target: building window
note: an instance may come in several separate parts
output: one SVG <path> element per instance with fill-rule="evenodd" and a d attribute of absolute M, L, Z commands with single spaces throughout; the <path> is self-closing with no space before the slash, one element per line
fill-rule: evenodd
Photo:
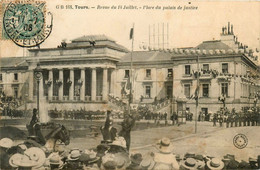
<path fill-rule="evenodd" d="M 151 98 L 151 86 L 145 86 L 145 97 L 147 98 Z"/>
<path fill-rule="evenodd" d="M 2 74 L 0 74 L 0 81 L 2 81 Z"/>
<path fill-rule="evenodd" d="M 151 76 L 151 69 L 146 69 L 146 78 L 150 78 Z"/>
<path fill-rule="evenodd" d="M 203 97 L 209 97 L 209 84 L 204 84 L 202 85 L 203 89 L 202 93 L 203 92 L 202 96 L 203 94 Z"/>
<path fill-rule="evenodd" d="M 191 65 L 185 65 L 185 74 L 188 75 L 191 73 L 190 66 Z"/>
<path fill-rule="evenodd" d="M 223 63 L 222 66 L 222 73 L 228 73 L 228 63 Z"/>
<path fill-rule="evenodd" d="M 14 80 L 17 81 L 18 79 L 18 73 L 14 73 Z"/>
<path fill-rule="evenodd" d="M 221 83 L 221 94 L 226 97 L 228 96 L 228 83 Z"/>
<path fill-rule="evenodd" d="M 168 69 L 168 76 L 166 77 L 172 77 L 173 75 L 173 69 Z"/>
<path fill-rule="evenodd" d="M 125 70 L 125 73 L 124 78 L 129 78 L 129 70 Z"/>
<path fill-rule="evenodd" d="M 184 94 L 186 97 L 187 98 L 191 97 L 190 96 L 190 84 L 185 84 L 184 87 Z"/>
<path fill-rule="evenodd" d="M 203 64 L 203 74 L 207 73 L 208 70 L 209 72 L 209 64 Z"/>

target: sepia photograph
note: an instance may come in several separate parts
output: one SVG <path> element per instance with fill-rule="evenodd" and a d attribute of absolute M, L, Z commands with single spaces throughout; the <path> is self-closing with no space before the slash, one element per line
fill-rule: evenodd
<path fill-rule="evenodd" d="M 0 170 L 159 170 L 227 170 L 231 169 L 246 170 L 260 169 L 260 30 L 260 3 L 256 1 L 223 1 L 141 0 L 3 0 L 0 3 L 0 147 Z"/>

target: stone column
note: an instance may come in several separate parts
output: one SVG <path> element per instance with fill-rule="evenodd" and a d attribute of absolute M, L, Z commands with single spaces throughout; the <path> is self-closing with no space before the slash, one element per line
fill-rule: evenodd
<path fill-rule="evenodd" d="M 97 82 L 96 75 L 96 68 L 92 68 L 92 73 L 91 88 L 91 99 L 92 101 L 96 101 L 96 80 Z"/>
<path fill-rule="evenodd" d="M 82 83 L 80 91 L 80 99 L 81 101 L 85 101 L 85 68 L 81 68 L 81 79 Z"/>
<path fill-rule="evenodd" d="M 115 70 L 113 69 L 111 70 L 111 74 L 110 87 L 110 93 L 114 95 L 114 91 L 115 79 Z"/>
<path fill-rule="evenodd" d="M 70 81 L 73 83 L 70 84 L 69 93 L 69 99 L 71 102 L 74 98 L 74 72 L 73 68 L 71 69 L 70 70 Z"/>
<path fill-rule="evenodd" d="M 49 72 L 49 76 L 48 80 L 51 80 L 51 83 L 48 88 L 48 100 L 51 101 L 53 97 L 53 83 L 54 85 L 53 78 L 53 72 L 50 68 Z"/>
<path fill-rule="evenodd" d="M 108 76 L 108 69 L 107 68 L 103 68 L 103 81 L 102 96 L 102 100 L 106 101 L 108 97 L 108 80 L 107 82 Z"/>
<path fill-rule="evenodd" d="M 59 96 L 59 100 L 63 100 L 63 87 L 64 83 L 63 76 L 63 69 L 59 70 L 59 80 L 63 81 L 62 82 L 62 83 L 59 87 L 59 91 L 58 96 L 59 94 L 58 98 Z"/>
<path fill-rule="evenodd" d="M 29 78 L 28 93 L 29 101 L 33 101 L 33 89 L 34 87 L 33 86 L 34 82 L 33 84 L 34 80 L 34 75 L 33 70 L 30 70 L 29 73 Z"/>

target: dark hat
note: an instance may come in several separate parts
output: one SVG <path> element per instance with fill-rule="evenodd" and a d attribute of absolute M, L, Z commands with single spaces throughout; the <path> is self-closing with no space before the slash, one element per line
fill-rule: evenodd
<path fill-rule="evenodd" d="M 135 164 L 140 165 L 141 161 L 142 163 L 143 157 L 142 159 L 142 154 L 138 153 L 137 153 L 133 155 L 131 155 L 131 162 Z"/>
<path fill-rule="evenodd" d="M 239 167 L 237 168 L 242 169 L 251 169 L 251 167 L 249 163 L 243 160 L 239 163 Z"/>
<path fill-rule="evenodd" d="M 230 160 L 226 168 L 229 169 L 237 169 L 239 165 L 239 162 L 235 160 Z"/>
<path fill-rule="evenodd" d="M 183 157 L 187 159 L 188 158 L 195 158 L 195 153 L 189 152 L 188 152 L 184 155 L 185 156 Z"/>
<path fill-rule="evenodd" d="M 224 156 L 224 160 L 225 159 L 235 160 L 235 155 L 228 154 Z"/>
<path fill-rule="evenodd" d="M 195 155 L 194 159 L 195 158 L 197 160 L 204 161 L 203 156 L 201 155 Z"/>

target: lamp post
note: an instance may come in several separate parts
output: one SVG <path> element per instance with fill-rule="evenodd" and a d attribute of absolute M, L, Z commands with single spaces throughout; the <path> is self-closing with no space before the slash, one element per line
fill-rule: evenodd
<path fill-rule="evenodd" d="M 39 114 L 39 94 L 40 88 L 39 90 L 40 81 L 42 78 L 42 70 L 38 62 L 37 66 L 34 71 L 34 78 L 36 79 L 37 83 L 37 108 Z"/>

